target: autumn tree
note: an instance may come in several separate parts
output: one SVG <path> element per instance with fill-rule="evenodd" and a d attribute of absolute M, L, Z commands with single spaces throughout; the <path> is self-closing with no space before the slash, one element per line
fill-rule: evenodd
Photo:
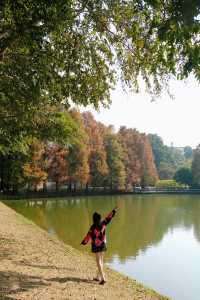
<path fill-rule="evenodd" d="M 125 127 L 121 127 L 118 133 L 119 135 L 119 139 L 122 147 L 123 155 L 123 163 L 125 167 L 126 175 L 126 189 L 128 190 L 132 190 L 133 185 L 139 184 L 141 180 L 141 169 L 140 150 L 139 143 L 140 137 L 139 133 L 134 129 L 127 128 Z"/>
<path fill-rule="evenodd" d="M 34 138 L 35 139 L 31 139 L 29 143 L 28 156 L 29 157 L 27 162 L 23 165 L 23 176 L 25 181 L 28 185 L 28 189 L 32 188 L 36 191 L 44 181 L 46 181 L 48 175 L 47 174 L 44 169 L 44 161 L 43 157 L 44 153 L 44 145 L 38 140 Z"/>
<path fill-rule="evenodd" d="M 85 131 L 83 119 L 80 112 L 74 109 L 70 111 L 70 114 L 73 119 L 76 123 L 79 129 L 79 139 L 76 144 L 75 144 L 68 149 L 67 161 L 68 161 L 68 178 L 69 190 L 71 190 L 72 182 L 74 186 L 75 191 L 78 183 L 80 188 L 82 188 L 82 186 L 86 185 L 89 179 L 89 158 L 88 137 L 86 131 Z"/>
<path fill-rule="evenodd" d="M 105 129 L 104 131 L 105 126 L 102 124 L 97 122 L 94 118 L 90 112 L 84 112 L 82 115 L 83 117 L 85 129 L 87 133 L 88 137 L 89 160 L 90 171 L 90 175 L 89 182 L 92 186 L 100 186 L 104 185 L 105 178 L 108 174 L 108 169 L 107 160 L 104 142 L 104 137 Z"/>
<path fill-rule="evenodd" d="M 60 187 L 64 183 L 68 185 L 68 190 L 72 192 L 72 183 L 75 191 L 78 183 L 80 187 L 88 182 L 89 174 L 88 154 L 87 143 L 87 135 L 85 131 L 83 121 L 80 112 L 72 108 L 69 113 L 70 117 L 76 125 L 78 133 L 71 143 L 67 139 L 65 145 L 59 145 L 54 143 L 50 146 L 48 151 L 49 163 L 49 176 L 56 184 L 56 190 L 58 191 Z"/>
<path fill-rule="evenodd" d="M 109 129 L 107 134 L 105 136 L 104 140 L 107 159 L 108 171 L 107 179 L 107 183 L 112 191 L 112 189 L 124 190 L 125 186 L 125 181 L 126 177 L 125 168 L 123 163 L 123 159 L 122 148 L 119 141 L 117 134 L 113 133 L 111 129 Z"/>
<path fill-rule="evenodd" d="M 155 185 L 156 181 L 158 180 L 158 176 L 156 166 L 155 166 L 153 154 L 150 142 L 147 135 L 143 134 L 142 136 L 141 134 L 141 166 L 142 164 L 141 173 L 141 184 L 142 186 Z"/>
<path fill-rule="evenodd" d="M 119 138 L 123 151 L 123 162 L 125 167 L 126 175 L 126 189 L 131 190 L 134 185 L 140 184 L 144 186 L 149 185 L 154 185 L 158 178 L 156 167 L 154 162 L 154 158 L 151 145 L 148 136 L 144 134 L 139 133 L 137 130 L 128 128 L 122 126 L 119 131 Z"/>
<path fill-rule="evenodd" d="M 68 150 L 65 148 L 61 146 L 56 144 L 51 144 L 53 145 L 49 145 L 47 152 L 48 166 L 48 177 L 50 181 L 55 182 L 56 187 L 56 191 L 59 191 L 59 189 L 63 184 L 67 182 L 68 176 L 68 164 L 67 160 Z"/>

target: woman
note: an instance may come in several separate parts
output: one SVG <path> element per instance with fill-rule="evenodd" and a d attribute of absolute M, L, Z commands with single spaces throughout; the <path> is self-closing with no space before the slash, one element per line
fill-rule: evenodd
<path fill-rule="evenodd" d="M 90 229 L 85 237 L 81 243 L 82 245 L 86 245 L 91 239 L 92 251 L 94 254 L 95 252 L 97 266 L 98 270 L 97 275 L 98 276 L 93 279 L 100 282 L 98 283 L 102 285 L 106 283 L 105 276 L 103 270 L 103 252 L 106 251 L 106 230 L 105 232 L 106 227 L 114 216 L 117 210 L 116 206 L 107 216 L 102 222 L 101 219 L 101 215 L 96 212 L 93 215 L 93 223 L 90 228 Z"/>

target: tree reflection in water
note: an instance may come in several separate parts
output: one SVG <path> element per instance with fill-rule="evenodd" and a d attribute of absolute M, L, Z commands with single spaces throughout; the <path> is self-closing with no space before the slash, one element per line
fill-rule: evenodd
<path fill-rule="evenodd" d="M 94 211 L 98 211 L 104 216 L 118 203 L 120 207 L 118 213 L 109 226 L 107 230 L 108 250 L 106 255 L 108 259 L 117 255 L 122 262 L 129 257 L 136 257 L 139 253 L 144 252 L 148 248 L 161 242 L 166 233 L 177 228 L 193 229 L 195 237 L 200 243 L 200 220 L 199 216 L 200 204 L 200 197 L 197 195 L 130 195 L 126 196 L 102 196 L 59 199 L 46 201 L 42 200 L 16 201 L 10 201 L 8 204 L 23 215 L 32 220 L 41 227 L 49 232 L 53 232 L 61 239 L 74 247 L 85 251 L 86 248 L 80 247 L 80 241 L 87 231 L 91 223 L 91 216 Z"/>

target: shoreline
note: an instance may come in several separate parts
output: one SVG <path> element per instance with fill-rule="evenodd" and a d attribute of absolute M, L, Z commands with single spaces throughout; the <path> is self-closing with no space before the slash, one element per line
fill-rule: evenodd
<path fill-rule="evenodd" d="M 87 193 L 83 192 L 75 192 L 71 193 L 67 192 L 50 192 L 48 193 L 44 192 L 40 192 L 12 194 L 0 194 L 0 201 L 3 200 L 7 201 L 11 200 L 15 200 L 36 199 L 42 199 L 61 198 L 82 197 L 104 196 L 115 196 L 120 195 L 118 196 L 131 195 L 183 195 L 200 195 L 200 190 L 196 189 L 192 189 L 194 190 L 156 190 L 158 191 L 151 190 L 147 190 L 131 192 L 117 191 L 110 192 L 106 191 L 101 191 L 103 192 L 96 191 Z"/>
<path fill-rule="evenodd" d="M 106 267 L 107 282 L 103 287 L 91 280 L 96 272 L 95 260 L 90 256 L 75 249 L 59 240 L 54 236 L 50 235 L 32 222 L 16 212 L 1 202 L 0 203 L 0 244 L 1 248 L 0 257 L 1 262 L 0 267 L 0 299 L 3 300 L 48 300 L 52 299 L 59 300 L 69 299 L 74 300 L 96 300 L 107 299 L 118 300 L 119 298 L 127 300 L 166 300 L 170 298 L 162 296 L 132 279 Z"/>

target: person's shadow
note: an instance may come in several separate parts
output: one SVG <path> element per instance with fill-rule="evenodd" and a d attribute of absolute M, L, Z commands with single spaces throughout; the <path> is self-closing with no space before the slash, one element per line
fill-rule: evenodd
<path fill-rule="evenodd" d="M 75 282 L 79 283 L 83 282 L 89 284 L 94 284 L 96 283 L 92 280 L 83 278 L 75 277 L 65 277 L 43 278 L 38 276 L 34 276 L 26 275 L 13 271 L 0 271 L 0 300 L 20 300 L 16 298 L 8 298 L 18 293 L 22 293 L 30 289 L 37 288 L 43 286 L 47 286 L 51 285 L 52 282 L 64 283 L 69 282 Z"/>
<path fill-rule="evenodd" d="M 51 284 L 44 281 L 41 277 L 35 276 L 26 275 L 13 271 L 0 271 L 0 300 L 4 300 L 6 299 L 8 300 L 10 296 L 19 292 L 21 292 L 26 291 L 30 289 L 35 288 L 42 286 L 47 286 Z"/>
<path fill-rule="evenodd" d="M 47 278 L 38 276 L 34 276 L 27 274 L 23 274 L 16 271 L 0 271 L 0 300 L 20 300 L 12 297 L 18 293 L 22 293 L 28 290 L 39 287 L 51 285 L 51 282 L 65 283 L 66 282 L 75 282 L 79 283 L 81 282 L 90 283 L 94 283 L 94 281 L 87 279 L 76 277 L 67 277 L 61 278 L 63 277 Z M 10 247 L 13 241 L 8 239 L 4 237 L 0 237 L 0 264 L 1 260 L 8 259 L 13 261 L 12 256 L 11 247 Z M 73 268 L 62 267 L 51 265 L 39 265 L 30 263 L 27 261 L 19 261 L 13 263 L 23 266 L 28 266 L 33 268 L 58 270 L 73 271 Z"/>

